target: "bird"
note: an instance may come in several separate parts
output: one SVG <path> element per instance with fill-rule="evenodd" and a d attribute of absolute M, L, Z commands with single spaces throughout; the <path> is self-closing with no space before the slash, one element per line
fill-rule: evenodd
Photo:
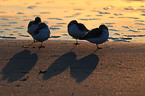
<path fill-rule="evenodd" d="M 44 46 L 42 46 L 43 41 L 47 40 L 50 36 L 50 30 L 48 26 L 43 22 L 41 22 L 41 18 L 39 17 L 35 17 L 35 20 L 34 21 L 30 21 L 28 25 L 28 29 L 27 32 L 31 35 L 34 40 L 32 43 L 27 46 L 24 46 L 24 48 L 28 48 L 30 46 L 34 43 L 37 42 L 41 42 L 41 46 L 38 47 L 41 48 L 43 47 L 44 49 Z"/>
<path fill-rule="evenodd" d="M 37 29 L 38 25 L 41 21 L 41 18 L 39 17 L 35 17 L 35 20 L 31 21 L 28 23 L 27 31 L 33 38 L 33 34 L 36 29 Z M 27 48 L 33 44 L 33 43 L 37 42 L 34 38 L 34 41 L 30 44 L 27 46 L 23 46 L 21 47 Z"/>
<path fill-rule="evenodd" d="M 107 26 L 103 24 L 102 24 L 98 27 L 100 28 L 96 28 L 89 31 L 88 32 L 86 35 L 87 37 L 88 33 L 90 37 L 87 38 L 85 37 L 86 40 L 92 43 L 95 43 L 97 47 L 97 49 L 103 49 L 98 46 L 98 45 L 103 43 L 107 41 L 109 37 L 109 31 Z M 95 34 L 96 34 L 96 35 L 95 36 Z M 97 34 L 98 34 L 98 35 L 97 36 Z"/>
<path fill-rule="evenodd" d="M 68 25 L 68 31 L 69 35 L 76 39 L 76 45 L 78 44 L 77 39 L 84 40 L 86 40 L 92 43 L 95 43 L 97 47 L 97 49 L 102 49 L 97 45 L 100 44 L 101 44 L 108 40 L 109 34 L 108 27 L 106 25 L 102 24 L 98 27 L 100 28 L 95 28 L 91 30 L 88 30 L 85 26 L 84 24 L 80 23 L 79 24 L 76 20 L 72 20 Z"/>
<path fill-rule="evenodd" d="M 78 39 L 83 39 L 86 34 L 89 30 L 83 25 L 85 24 L 79 23 L 75 20 L 73 20 L 68 24 L 67 28 L 69 29 L 67 29 L 70 36 L 71 36 L 76 39 L 76 41 L 75 45 L 78 45 L 79 44 L 77 40 Z"/>
<path fill-rule="evenodd" d="M 41 42 L 41 46 L 38 48 L 42 48 L 43 47 L 44 49 L 44 46 L 42 46 L 42 43 L 47 40 L 50 36 L 50 31 L 49 27 L 45 24 L 46 23 L 40 22 L 38 25 L 37 29 L 33 32 L 32 36 L 34 39 L 35 40 L 39 42 Z"/>

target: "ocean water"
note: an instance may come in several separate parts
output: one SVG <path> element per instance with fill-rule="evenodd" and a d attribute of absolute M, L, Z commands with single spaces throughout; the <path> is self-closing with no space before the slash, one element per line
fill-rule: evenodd
<path fill-rule="evenodd" d="M 32 38 L 27 32 L 27 26 L 29 22 L 29 21 L 33 20 L 37 16 L 41 17 L 42 21 L 46 23 L 49 27 L 51 32 L 51 36 L 50 40 L 75 40 L 70 36 L 68 35 L 67 28 L 68 23 L 72 20 L 76 20 L 79 22 L 84 24 L 90 30 L 94 28 L 99 27 L 100 24 L 105 24 L 108 26 L 109 30 L 109 42 L 145 42 L 145 0 L 30 0 L 32 1 L 26 0 L 0 0 L 1 1 L 0 6 L 0 39 L 3 40 L 32 40 Z"/>

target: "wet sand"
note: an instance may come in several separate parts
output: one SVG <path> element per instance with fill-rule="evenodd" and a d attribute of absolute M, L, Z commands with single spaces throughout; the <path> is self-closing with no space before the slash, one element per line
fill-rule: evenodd
<path fill-rule="evenodd" d="M 114 42 L 107 42 L 101 45 L 102 49 L 98 49 L 95 53 L 96 47 L 94 44 L 87 42 L 82 42 L 77 46 L 73 45 L 74 41 L 48 41 L 43 44 L 46 47 L 39 50 L 40 43 L 36 43 L 32 46 L 28 48 L 24 48 L 20 46 L 26 45 L 31 43 L 33 41 L 20 41 L 0 41 L 0 48 L 1 51 L 0 56 L 0 65 L 1 63 L 0 72 L 0 96 L 144 96 L 145 92 L 144 90 L 145 88 L 145 44 L 143 43 Z"/>

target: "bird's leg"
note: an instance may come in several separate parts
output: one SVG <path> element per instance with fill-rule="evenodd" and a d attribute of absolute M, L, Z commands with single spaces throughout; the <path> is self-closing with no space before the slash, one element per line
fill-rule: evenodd
<path fill-rule="evenodd" d="M 99 44 L 96 44 L 98 50 L 99 49 L 103 49 L 97 45 Z"/>
<path fill-rule="evenodd" d="M 21 47 L 27 48 L 32 45 L 36 42 L 38 41 L 34 40 L 32 43 L 27 46 L 23 46 Z"/>
<path fill-rule="evenodd" d="M 42 43 L 41 41 L 41 46 L 39 46 L 39 50 L 41 48 L 45 48 L 45 46 L 42 46 L 43 41 Z"/>
<path fill-rule="evenodd" d="M 78 40 L 76 38 L 76 43 L 73 44 L 75 45 L 79 45 Z"/>
<path fill-rule="evenodd" d="M 94 52 L 94 53 L 99 49 L 103 49 L 97 45 L 99 44 L 96 44 L 97 48 Z"/>

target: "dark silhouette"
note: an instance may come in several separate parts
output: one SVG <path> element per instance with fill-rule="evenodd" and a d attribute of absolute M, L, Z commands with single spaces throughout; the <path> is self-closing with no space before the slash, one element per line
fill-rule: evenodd
<path fill-rule="evenodd" d="M 50 30 L 48 26 L 43 22 L 41 22 L 41 18 L 40 17 L 36 17 L 34 21 L 30 21 L 28 25 L 28 29 L 27 32 L 31 35 L 34 40 L 32 43 L 27 46 L 23 46 L 21 47 L 27 48 L 34 44 L 34 43 L 38 41 L 39 42 L 41 42 L 41 46 L 38 48 L 45 48 L 45 46 L 42 46 L 42 43 L 47 40 L 50 36 Z"/>
<path fill-rule="evenodd" d="M 46 71 L 40 71 L 39 74 L 43 74 L 43 79 L 46 80 L 50 79 L 51 77 L 56 76 L 60 74 L 64 71 L 69 67 L 70 67 L 70 71 L 71 77 L 75 78 L 77 83 L 79 83 L 86 79 L 95 69 L 99 61 L 99 59 L 97 55 L 92 54 L 85 57 L 79 60 L 76 60 L 77 55 L 73 52 L 69 52 L 65 54 L 60 57 L 53 63 L 52 63 Z"/>
<path fill-rule="evenodd" d="M 85 26 L 84 24 L 80 23 L 79 23 L 75 20 L 73 20 L 68 24 L 67 29 L 69 35 L 76 39 L 76 41 L 75 45 L 78 45 L 79 44 L 77 40 L 77 39 L 82 40 L 86 40 L 92 43 L 95 43 L 97 47 L 97 49 L 103 49 L 99 47 L 98 44 L 101 44 L 107 41 L 109 37 L 109 31 L 107 26 L 105 25 L 104 24 L 99 26 L 99 28 L 95 28 L 91 30 L 88 30 Z"/>
<path fill-rule="evenodd" d="M 28 29 L 29 28 L 34 24 L 37 25 L 41 22 L 41 18 L 40 17 L 36 17 L 34 21 L 30 21 L 28 25 Z"/>
<path fill-rule="evenodd" d="M 75 63 L 71 65 L 70 69 L 70 73 L 73 78 L 75 78 L 77 83 L 79 83 L 86 79 L 95 69 L 99 62 L 99 59 L 97 55 L 92 54 L 90 55 L 89 55 L 81 59 Z"/>
<path fill-rule="evenodd" d="M 69 35 L 76 39 L 76 41 L 75 45 L 78 45 L 79 44 L 77 40 L 78 39 L 83 39 L 83 38 L 87 32 L 88 31 L 89 31 L 85 26 L 84 24 L 80 23 L 79 24 L 76 20 L 72 20 L 68 25 L 68 27 L 67 25 Z M 73 30 L 70 30 L 70 28 L 72 25 L 76 25 L 77 26 L 73 28 Z M 74 29 L 75 29 L 76 30 L 74 30 Z"/>
<path fill-rule="evenodd" d="M 76 58 L 76 54 L 73 52 L 69 52 L 65 54 L 58 58 L 55 62 L 50 65 L 46 71 L 44 71 L 43 79 L 46 80 L 54 76 L 56 76 L 60 74 L 64 71 L 71 65 L 77 61 Z"/>
<path fill-rule="evenodd" d="M 72 20 L 68 25 L 67 27 L 69 28 L 71 25 L 76 24 L 79 28 L 79 30 L 84 31 L 89 31 L 85 26 L 84 24 L 80 23 L 79 24 L 76 20 Z M 74 38 L 75 38 L 75 37 L 74 36 Z"/>
<path fill-rule="evenodd" d="M 88 32 L 84 37 L 83 39 L 92 38 L 100 37 L 102 34 L 102 33 L 101 29 L 97 28 L 95 28 L 90 31 L 88 31 Z"/>
<path fill-rule="evenodd" d="M 37 55 L 36 53 L 32 54 L 30 54 L 30 51 L 25 49 L 25 50 L 22 51 L 13 56 L 7 64 L 3 69 L 1 73 L 3 74 L 2 80 L 6 80 L 7 79 L 9 83 L 11 83 L 20 79 L 22 79 L 22 77 L 23 77 L 33 68 L 36 63 L 38 59 Z M 28 75 L 27 78 L 28 80 Z"/>

